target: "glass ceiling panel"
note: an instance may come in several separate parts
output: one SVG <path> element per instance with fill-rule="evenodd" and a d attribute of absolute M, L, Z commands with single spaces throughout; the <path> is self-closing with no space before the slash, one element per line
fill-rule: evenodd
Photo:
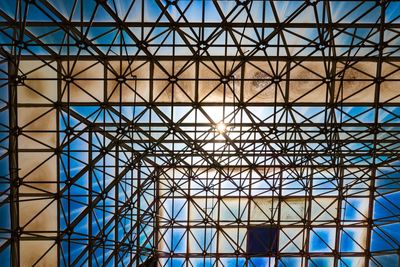
<path fill-rule="evenodd" d="M 11 0 L 0 3 L 0 258 L 5 266 L 342 266 L 397 266 L 400 237 L 396 232 L 399 226 L 400 110 L 399 4 L 395 1 L 180 1 L 114 0 L 33 1 Z"/>

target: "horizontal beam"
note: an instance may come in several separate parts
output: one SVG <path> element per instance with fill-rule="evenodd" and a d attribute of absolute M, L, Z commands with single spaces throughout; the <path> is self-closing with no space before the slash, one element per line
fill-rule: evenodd
<path fill-rule="evenodd" d="M 187 21 L 173 22 L 154 22 L 132 21 L 125 21 L 122 23 L 128 27 L 156 27 L 169 28 L 173 27 L 175 28 L 190 27 L 213 28 L 221 28 L 221 22 L 191 22 Z M 275 28 L 279 26 L 283 28 L 297 28 L 316 29 L 316 23 L 299 23 L 289 22 L 273 23 L 253 22 L 249 23 L 241 22 L 225 22 L 224 28 L 229 27 L 233 29 L 244 27 L 248 28 L 249 27 Z M 319 28 L 339 29 L 348 28 L 365 28 L 369 29 L 374 28 L 380 29 L 381 25 L 385 28 L 391 29 L 396 28 L 400 28 L 400 23 L 395 22 L 393 23 L 385 23 L 381 24 L 375 23 L 365 23 L 361 22 L 353 23 L 342 23 L 329 22 L 327 23 L 318 23 Z M 94 22 L 86 21 L 70 21 L 66 27 L 77 27 L 81 26 L 86 27 L 103 27 L 118 28 L 119 24 L 114 21 L 105 22 L 93 21 Z M 27 21 L 25 24 L 26 27 L 53 27 L 57 24 L 51 21 Z M 0 22 L 0 26 L 7 27 L 12 27 L 19 28 L 20 26 L 19 22 L 15 21 L 4 21 Z"/>
<path fill-rule="evenodd" d="M 396 62 L 400 61 L 400 56 L 382 56 L 381 58 L 377 56 L 350 56 L 314 56 L 268 56 L 262 55 L 260 56 L 254 55 L 249 58 L 244 59 L 239 56 L 204 56 L 182 55 L 167 56 L 165 55 L 154 55 L 150 57 L 142 55 L 132 56 L 122 55 L 115 55 L 111 54 L 106 57 L 107 61 L 129 60 L 154 62 L 157 61 L 190 61 L 188 60 L 201 62 L 216 61 L 241 61 L 242 59 L 246 62 L 259 61 L 265 62 L 266 60 L 271 61 L 318 61 L 322 62 L 331 61 L 348 62 L 349 60 L 352 62 L 377 62 L 380 60 L 383 62 Z M 59 55 L 56 57 L 49 55 L 42 54 L 28 55 L 21 55 L 21 60 L 50 60 L 48 61 L 57 60 L 70 60 L 89 61 L 96 61 L 99 56 L 87 55 Z"/>

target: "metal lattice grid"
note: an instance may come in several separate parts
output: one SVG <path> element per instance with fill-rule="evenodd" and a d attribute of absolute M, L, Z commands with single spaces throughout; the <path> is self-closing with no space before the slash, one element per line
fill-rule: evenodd
<path fill-rule="evenodd" d="M 37 0 L 31 1 L 7 0 L 0 3 L 1 142 L 0 257 L 6 265 L 17 266 L 109 266 L 397 266 L 399 262 L 399 125 L 400 121 L 399 54 L 400 3 L 396 1 L 208 1 Z"/>

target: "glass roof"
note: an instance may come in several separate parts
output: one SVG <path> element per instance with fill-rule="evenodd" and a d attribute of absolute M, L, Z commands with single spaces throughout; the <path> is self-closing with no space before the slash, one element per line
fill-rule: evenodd
<path fill-rule="evenodd" d="M 397 86 L 400 79 L 400 1 L 310 1 L 106 0 L 7 0 L 0 3 L 0 256 L 5 266 L 257 266 L 397 266 L 399 261 L 400 176 L 400 91 Z"/>

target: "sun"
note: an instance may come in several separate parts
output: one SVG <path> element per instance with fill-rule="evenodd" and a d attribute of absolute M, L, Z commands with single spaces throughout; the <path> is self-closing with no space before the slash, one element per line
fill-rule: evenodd
<path fill-rule="evenodd" d="M 227 129 L 227 127 L 225 123 L 223 122 L 221 122 L 217 124 L 216 127 L 217 131 L 221 134 L 225 133 Z"/>

